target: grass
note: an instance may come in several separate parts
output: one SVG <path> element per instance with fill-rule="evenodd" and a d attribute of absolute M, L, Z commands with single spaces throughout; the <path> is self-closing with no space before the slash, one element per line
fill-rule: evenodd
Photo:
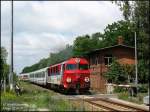
<path fill-rule="evenodd" d="M 14 106 L 10 106 L 9 105 L 9 109 L 6 109 L 7 106 L 5 105 L 12 104 L 18 105 L 22 104 L 26 104 L 29 106 L 26 106 L 26 111 L 30 111 L 32 110 L 37 111 L 40 107 L 40 109 L 42 108 L 47 109 L 51 111 L 64 111 L 71 110 L 69 111 L 81 110 L 80 108 L 76 108 L 72 103 L 67 100 L 61 99 L 56 99 L 52 96 L 57 96 L 57 93 L 53 93 L 55 92 L 43 88 L 29 83 L 27 82 L 20 82 L 20 85 L 23 89 L 21 96 L 17 96 L 14 92 L 6 92 L 1 94 L 1 110 L 14 110 L 11 108 Z M 22 109 L 18 109 L 19 112 Z M 25 106 L 23 109 L 24 110 Z M 15 111 L 17 110 L 16 108 Z"/>
<path fill-rule="evenodd" d="M 119 93 L 118 94 L 118 98 L 124 100 L 135 103 L 139 104 L 143 104 L 143 97 L 144 97 L 148 94 L 146 93 L 138 93 L 136 97 L 132 97 L 128 95 L 130 94 L 127 92 L 121 92 Z"/>
<path fill-rule="evenodd" d="M 118 98 L 124 100 L 135 103 L 139 104 L 143 104 L 143 98 L 148 95 L 148 84 L 142 84 L 138 85 L 138 94 L 135 96 L 137 97 L 131 96 L 130 97 L 129 90 L 126 88 L 119 87 L 115 88 L 114 92 L 117 94 L 118 94 Z"/>

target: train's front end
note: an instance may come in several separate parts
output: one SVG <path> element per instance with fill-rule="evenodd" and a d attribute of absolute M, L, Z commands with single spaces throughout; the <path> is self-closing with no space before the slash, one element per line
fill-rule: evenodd
<path fill-rule="evenodd" d="M 67 60 L 65 64 L 63 79 L 63 84 L 64 88 L 68 89 L 81 90 L 85 90 L 85 91 L 89 90 L 90 86 L 90 76 L 89 65 L 88 61 L 84 58 L 72 58 L 68 60 Z"/>

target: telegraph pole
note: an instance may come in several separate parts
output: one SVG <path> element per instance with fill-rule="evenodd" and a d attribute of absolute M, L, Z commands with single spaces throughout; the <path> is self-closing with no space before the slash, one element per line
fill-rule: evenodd
<path fill-rule="evenodd" d="M 10 7 L 11 11 L 11 25 L 10 29 L 11 33 L 11 44 L 10 57 L 10 71 L 9 78 L 10 90 L 13 90 L 13 0 L 11 2 L 11 9 Z"/>
<path fill-rule="evenodd" d="M 138 74 L 137 63 L 137 46 L 136 35 L 136 31 L 134 32 L 135 36 L 135 75 L 136 73 L 135 82 L 136 87 L 138 83 L 138 76 L 137 72 Z"/>

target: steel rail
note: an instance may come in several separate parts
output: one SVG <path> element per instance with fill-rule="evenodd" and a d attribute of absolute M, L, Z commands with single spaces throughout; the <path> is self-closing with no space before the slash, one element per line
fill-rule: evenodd
<path fill-rule="evenodd" d="M 106 98 L 94 98 L 92 99 L 84 99 L 84 101 L 85 101 L 96 106 L 100 107 L 113 111 L 133 111 L 144 112 L 148 112 L 149 110 L 143 108 L 137 107 L 135 107 L 131 105 L 129 105 L 122 103 L 110 100 Z M 124 110 L 119 109 L 118 110 L 119 106 L 123 109 L 124 107 Z M 118 106 L 118 108 L 114 108 L 113 105 L 116 106 Z M 106 103 L 108 103 L 108 105 L 107 105 L 103 103 L 102 102 L 102 101 Z M 97 102 L 100 101 L 101 101 L 101 104 Z"/>
<path fill-rule="evenodd" d="M 110 99 L 104 98 L 99 99 L 105 101 L 112 103 L 114 103 L 121 106 L 128 108 L 135 109 L 139 111 L 150 111 L 147 109 L 136 106 L 130 105 L 124 103 L 118 102 Z"/>

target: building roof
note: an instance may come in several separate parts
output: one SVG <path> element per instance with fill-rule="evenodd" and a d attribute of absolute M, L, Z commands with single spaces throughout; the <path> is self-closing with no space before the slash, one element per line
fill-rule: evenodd
<path fill-rule="evenodd" d="M 135 49 L 135 48 L 130 46 L 119 44 L 117 45 L 111 46 L 98 49 L 93 50 L 86 53 L 87 54 L 89 54 L 95 52 L 104 50 L 118 47 L 122 47 L 131 49 Z"/>

